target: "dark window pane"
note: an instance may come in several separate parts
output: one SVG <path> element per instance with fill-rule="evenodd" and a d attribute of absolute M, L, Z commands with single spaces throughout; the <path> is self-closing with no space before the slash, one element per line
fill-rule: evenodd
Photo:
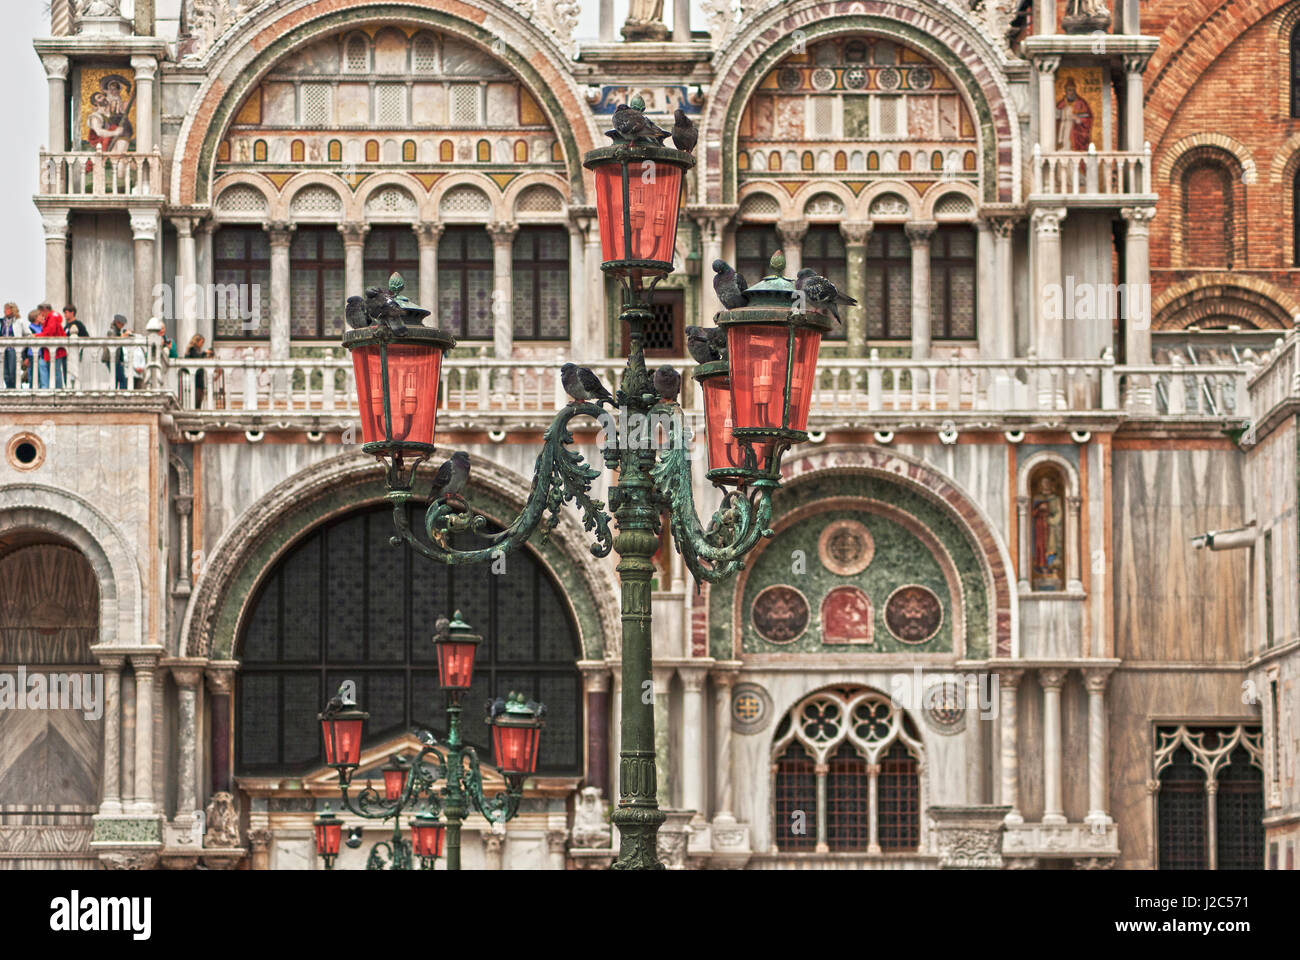
<path fill-rule="evenodd" d="M 816 775 L 812 758 L 798 741 L 794 741 L 787 746 L 778 761 L 774 797 L 774 830 L 776 845 L 781 851 L 813 851 L 816 845 L 817 797 Z"/>

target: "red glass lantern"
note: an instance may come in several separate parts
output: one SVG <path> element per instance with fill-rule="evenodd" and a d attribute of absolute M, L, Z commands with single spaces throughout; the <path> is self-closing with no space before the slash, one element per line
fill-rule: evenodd
<path fill-rule="evenodd" d="M 713 483 L 746 486 L 754 470 L 767 470 L 773 443 L 753 442 L 754 461 L 747 466 L 745 448 L 733 434 L 732 395 L 728 361 L 715 361 L 697 366 L 693 374 L 702 391 L 706 425 L 706 435 L 709 469 L 707 476 Z"/>
<path fill-rule="evenodd" d="M 442 331 L 422 325 L 423 318 L 430 312 L 413 304 L 400 293 L 404 285 L 400 275 L 394 273 L 388 282 L 392 298 L 404 310 L 406 333 L 399 336 L 380 323 L 345 331 L 342 342 L 352 356 L 362 429 L 363 451 L 378 456 L 432 454 L 443 354 L 455 345 L 455 339 Z"/>
<path fill-rule="evenodd" d="M 338 854 L 340 849 L 342 823 L 332 811 L 327 803 L 318 818 L 313 822 L 316 852 L 324 860 L 326 869 L 332 869 L 334 861 Z"/>
<path fill-rule="evenodd" d="M 408 770 L 401 756 L 394 756 L 382 769 L 385 797 L 388 802 L 395 802 L 401 797 L 405 787 Z"/>
<path fill-rule="evenodd" d="M 412 818 L 410 822 L 412 833 L 412 841 L 413 853 L 421 857 L 423 869 L 433 869 L 433 862 L 441 855 L 445 834 L 445 824 L 432 814 L 426 811 Z"/>
<path fill-rule="evenodd" d="M 481 636 L 472 633 L 472 628 L 462 620 L 460 611 L 456 611 L 447 632 L 434 638 L 440 674 L 440 684 L 444 689 L 462 691 L 471 687 L 476 651 L 482 640 Z"/>
<path fill-rule="evenodd" d="M 504 776 L 511 777 L 530 775 L 536 771 L 541 728 L 543 724 L 544 706 L 526 701 L 522 694 L 512 692 L 506 699 L 502 708 L 488 719 L 492 726 L 492 738 L 496 765 Z"/>
<path fill-rule="evenodd" d="M 364 722 L 368 719 L 368 713 L 357 709 L 355 704 L 345 704 L 342 710 L 321 712 L 318 716 L 322 727 L 326 764 L 337 769 L 341 778 L 346 778 L 359 763 Z"/>

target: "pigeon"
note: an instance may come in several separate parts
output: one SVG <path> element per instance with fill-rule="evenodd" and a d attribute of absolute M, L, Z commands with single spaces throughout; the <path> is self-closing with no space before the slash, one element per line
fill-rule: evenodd
<path fill-rule="evenodd" d="M 493 719 L 505 712 L 506 699 L 502 697 L 498 697 L 486 704 L 486 711 L 489 719 Z"/>
<path fill-rule="evenodd" d="M 363 297 L 352 296 L 347 299 L 345 309 L 345 319 L 348 326 L 354 329 L 359 329 L 370 325 L 370 320 Z"/>
<path fill-rule="evenodd" d="M 445 616 L 440 616 L 435 620 L 434 635 L 435 642 L 448 638 L 450 634 L 450 620 Z"/>
<path fill-rule="evenodd" d="M 330 698 L 322 712 L 323 717 L 330 718 L 335 716 L 344 709 L 356 705 L 345 694 L 345 688 L 341 686 L 336 694 Z"/>
<path fill-rule="evenodd" d="M 575 402 L 592 401 L 614 403 L 613 397 L 593 372 L 586 368 L 579 367 L 572 363 L 565 363 L 560 369 L 561 383 L 565 391 Z"/>
<path fill-rule="evenodd" d="M 816 306 L 826 305 L 838 323 L 843 324 L 835 304 L 856 305 L 858 301 L 839 292 L 830 280 L 816 274 L 811 268 L 803 268 L 798 272 L 795 287 L 796 291 L 803 291 L 809 304 Z"/>
<path fill-rule="evenodd" d="M 715 275 L 713 282 L 714 289 L 723 307 L 729 310 L 743 307 L 748 305 L 748 297 L 744 292 L 748 285 L 742 276 L 723 260 L 717 258 L 712 265 Z"/>
<path fill-rule="evenodd" d="M 704 329 L 696 326 L 685 327 L 687 350 L 695 361 L 702 364 L 722 359 L 711 345 Z"/>
<path fill-rule="evenodd" d="M 625 141 L 634 142 L 641 140 L 648 140 L 660 143 L 668 136 L 668 132 L 661 129 L 640 111 L 625 104 L 621 104 L 616 108 L 613 118 L 613 128 Z"/>
<path fill-rule="evenodd" d="M 670 365 L 665 365 L 658 368 L 653 375 L 653 385 L 659 397 L 665 401 L 675 401 L 679 394 L 681 386 L 681 374 Z"/>
<path fill-rule="evenodd" d="M 692 154 L 698 139 L 698 130 L 686 114 L 683 109 L 677 108 L 674 115 L 675 120 L 672 132 L 673 142 L 677 149 Z"/>
<path fill-rule="evenodd" d="M 457 451 L 440 466 L 434 478 L 430 499 L 436 500 L 446 496 L 460 496 L 467 485 L 470 469 L 470 458 L 466 451 Z"/>
<path fill-rule="evenodd" d="M 365 304 L 368 315 L 388 328 L 394 335 L 404 336 L 407 332 L 404 322 L 405 311 L 395 299 L 379 287 L 372 287 L 366 290 Z"/>

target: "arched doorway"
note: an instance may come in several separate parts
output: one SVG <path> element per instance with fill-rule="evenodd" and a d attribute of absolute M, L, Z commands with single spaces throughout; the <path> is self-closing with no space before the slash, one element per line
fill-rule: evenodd
<path fill-rule="evenodd" d="M 89 650 L 99 638 L 99 585 L 90 561 L 76 548 L 38 531 L 17 531 L 6 536 L 0 544 L 0 687 L 0 860 L 23 869 L 96 868 L 99 862 L 90 854 L 91 822 L 100 798 L 104 695 L 103 676 Z"/>
<path fill-rule="evenodd" d="M 316 527 L 286 552 L 261 579 L 234 648 L 241 665 L 237 686 L 235 760 L 237 774 L 256 777 L 303 774 L 324 765 L 316 713 L 344 678 L 356 681 L 358 700 L 371 715 L 366 730 L 368 744 L 390 740 L 417 725 L 445 735 L 432 633 L 435 620 L 456 610 L 485 638 L 477 654 L 474 685 L 467 697 L 463 736 L 487 760 L 491 756 L 479 710 L 490 698 L 516 689 L 547 704 L 547 720 L 539 762 L 539 775 L 581 776 L 583 760 L 581 679 L 575 664 L 581 656 L 579 633 L 559 585 L 530 549 L 506 557 L 504 572 L 493 573 L 486 566 L 444 567 L 388 543 L 393 531 L 391 507 L 379 505 L 348 512 Z"/>

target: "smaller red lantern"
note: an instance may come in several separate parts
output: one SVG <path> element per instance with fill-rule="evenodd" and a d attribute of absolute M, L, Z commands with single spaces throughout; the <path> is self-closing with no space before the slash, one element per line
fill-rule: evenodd
<path fill-rule="evenodd" d="M 339 853 L 342 823 L 332 811 L 328 802 L 322 812 L 313 823 L 314 829 L 316 853 L 324 860 L 326 869 L 332 869 L 335 859 Z"/>
<path fill-rule="evenodd" d="M 753 443 L 754 461 L 747 465 L 745 447 L 733 434 L 731 383 L 728 361 L 715 361 L 697 366 L 693 374 L 702 391 L 705 413 L 707 448 L 709 468 L 707 476 L 713 483 L 744 486 L 752 479 L 754 471 L 767 471 L 773 443 Z"/>
<path fill-rule="evenodd" d="M 447 630 L 434 637 L 440 674 L 440 684 L 444 689 L 460 691 L 468 690 L 471 685 L 476 651 L 482 640 L 481 636 L 472 633 L 472 628 L 462 620 L 460 611 L 456 611 Z"/>
<path fill-rule="evenodd" d="M 395 802 L 401 797 L 405 788 L 408 769 L 404 760 L 400 755 L 396 755 L 381 769 L 384 783 L 385 799 L 390 802 Z"/>
<path fill-rule="evenodd" d="M 335 768 L 339 775 L 341 783 L 346 783 L 351 773 L 359 763 L 364 722 L 368 719 L 368 713 L 360 710 L 355 703 L 345 699 L 341 691 L 318 717 L 322 727 L 326 764 Z M 337 706 L 335 700 L 341 701 Z"/>
<path fill-rule="evenodd" d="M 506 778 L 528 776 L 536 771 L 540 735 L 545 709 L 543 705 L 525 700 L 523 694 L 511 692 L 504 701 L 499 700 L 489 706 L 489 722 L 493 725 L 492 736 L 496 765 Z"/>
<path fill-rule="evenodd" d="M 422 858 L 422 869 L 432 870 L 436 859 L 441 855 L 445 834 L 445 824 L 432 814 L 426 811 L 410 819 L 412 834 L 413 852 Z"/>

